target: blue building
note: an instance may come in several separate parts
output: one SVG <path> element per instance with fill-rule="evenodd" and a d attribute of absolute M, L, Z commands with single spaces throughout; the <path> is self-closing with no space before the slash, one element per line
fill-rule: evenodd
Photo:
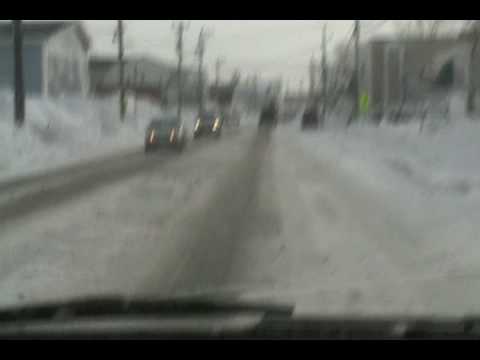
<path fill-rule="evenodd" d="M 30 96 L 46 96 L 53 97 L 63 94 L 78 94 L 87 95 L 89 90 L 89 77 L 88 54 L 90 46 L 89 38 L 81 23 L 76 21 L 24 21 L 22 26 L 23 34 L 23 52 L 25 91 Z M 0 88 L 13 89 L 14 72 L 13 63 L 13 30 L 11 21 L 0 23 Z"/>

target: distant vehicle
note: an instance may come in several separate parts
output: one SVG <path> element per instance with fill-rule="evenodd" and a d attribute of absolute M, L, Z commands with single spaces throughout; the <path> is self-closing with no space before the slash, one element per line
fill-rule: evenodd
<path fill-rule="evenodd" d="M 278 110 L 276 104 L 272 101 L 264 107 L 262 108 L 260 116 L 259 127 L 276 127 L 278 122 Z"/>
<path fill-rule="evenodd" d="M 146 131 L 145 146 L 145 153 L 162 147 L 173 148 L 179 151 L 183 150 L 186 144 L 186 139 L 183 122 L 177 116 L 166 116 L 164 117 L 156 118 L 151 121 Z"/>
<path fill-rule="evenodd" d="M 320 120 L 317 108 L 313 106 L 306 109 L 302 117 L 302 129 L 316 129 L 318 128 L 320 124 Z"/>
<path fill-rule="evenodd" d="M 223 125 L 223 121 L 220 115 L 213 111 L 209 111 L 202 114 L 199 114 L 195 122 L 194 131 L 194 138 L 198 138 L 202 136 L 211 136 L 220 137 L 222 132 Z"/>

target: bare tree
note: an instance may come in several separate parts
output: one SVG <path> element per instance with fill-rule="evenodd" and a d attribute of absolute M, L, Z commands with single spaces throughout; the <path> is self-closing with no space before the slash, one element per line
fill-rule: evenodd
<path fill-rule="evenodd" d="M 330 67 L 330 75 L 328 81 L 328 86 L 330 97 L 330 108 L 335 109 L 341 98 L 346 95 L 349 82 L 354 73 L 354 49 L 352 41 L 340 43 L 336 46 L 333 52 L 333 55 Z"/>
<path fill-rule="evenodd" d="M 177 75 L 178 97 L 177 115 L 180 119 L 182 114 L 183 100 L 183 87 L 184 83 L 183 78 L 183 69 L 184 33 L 188 28 L 190 23 L 181 22 L 171 24 L 174 30 L 176 35 L 176 51 L 178 59 L 177 66 Z"/>
<path fill-rule="evenodd" d="M 199 34 L 197 46 L 195 52 L 198 57 L 198 82 L 197 86 L 198 96 L 198 113 L 202 113 L 204 108 L 204 101 L 203 97 L 204 91 L 204 81 L 203 66 L 204 58 L 206 43 L 206 38 L 208 35 L 203 26 Z"/>

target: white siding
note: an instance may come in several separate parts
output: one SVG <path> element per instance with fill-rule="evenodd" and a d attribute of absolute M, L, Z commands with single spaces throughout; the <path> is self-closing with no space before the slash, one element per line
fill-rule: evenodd
<path fill-rule="evenodd" d="M 65 93 L 80 93 L 86 96 L 89 90 L 88 55 L 84 49 L 80 40 L 76 33 L 76 26 L 72 26 L 51 37 L 48 41 L 45 48 L 45 58 L 47 63 L 45 76 L 49 94 L 53 96 Z"/>

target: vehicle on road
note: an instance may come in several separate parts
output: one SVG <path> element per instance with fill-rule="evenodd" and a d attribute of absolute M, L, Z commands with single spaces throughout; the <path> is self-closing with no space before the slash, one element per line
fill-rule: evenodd
<path fill-rule="evenodd" d="M 317 107 L 315 106 L 311 106 L 307 108 L 303 114 L 302 119 L 301 126 L 303 130 L 312 129 L 318 129 L 320 125 L 320 120 Z"/>
<path fill-rule="evenodd" d="M 259 127 L 263 128 L 265 127 L 269 128 L 273 128 L 277 126 L 278 122 L 278 108 L 275 102 L 271 101 L 263 107 L 260 114 Z"/>
<path fill-rule="evenodd" d="M 145 144 L 145 152 L 149 152 L 161 148 L 170 148 L 181 151 L 185 148 L 186 143 L 186 139 L 183 122 L 176 116 L 165 116 L 163 117 L 155 118 L 150 123 L 146 131 Z"/>
<path fill-rule="evenodd" d="M 223 125 L 223 121 L 220 115 L 213 111 L 208 111 L 198 115 L 194 127 L 194 133 L 193 135 L 194 139 L 204 136 L 213 136 L 218 138 L 221 136 Z"/>

